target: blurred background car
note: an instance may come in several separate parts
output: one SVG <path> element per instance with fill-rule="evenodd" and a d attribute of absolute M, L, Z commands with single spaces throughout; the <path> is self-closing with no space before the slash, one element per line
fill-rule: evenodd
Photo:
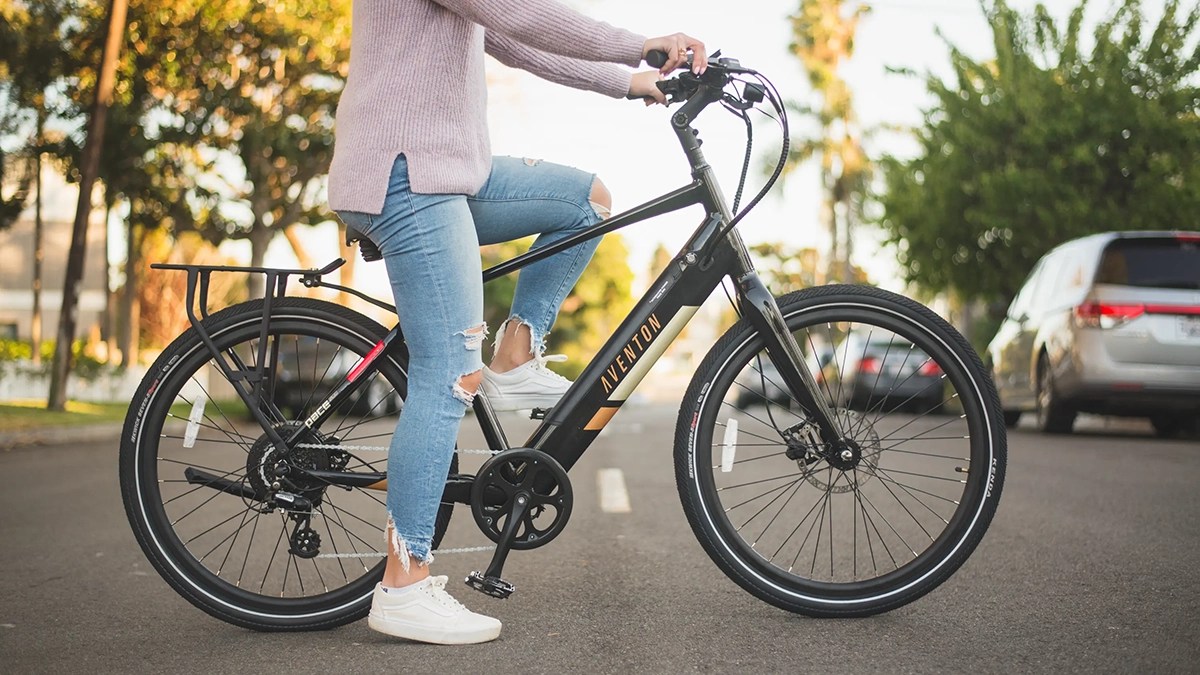
<path fill-rule="evenodd" d="M 902 337 L 892 334 L 851 332 L 838 348 L 834 359 L 827 369 L 826 377 L 831 391 L 842 399 L 837 404 L 856 410 L 902 409 L 919 414 L 942 411 L 944 390 L 942 370 L 927 354 Z"/>
<path fill-rule="evenodd" d="M 737 377 L 735 386 L 737 393 L 734 404 L 739 410 L 745 410 L 753 406 L 763 406 L 769 401 L 785 408 L 791 408 L 792 398 L 785 387 L 783 379 L 764 351 L 757 360 L 751 362 Z M 819 386 L 824 390 L 823 382 L 827 366 L 833 357 L 833 351 L 825 345 L 818 345 L 815 354 L 806 354 L 806 360 Z"/>
<path fill-rule="evenodd" d="M 322 402 L 345 378 L 359 361 L 359 356 L 335 344 L 304 336 L 280 346 L 279 371 L 275 381 L 274 402 L 291 419 L 302 419 L 313 412 L 312 408 Z M 385 378 L 375 375 L 339 408 L 339 412 L 369 417 L 392 415 L 401 409 L 403 402 L 399 393 L 394 390 Z"/>
<path fill-rule="evenodd" d="M 1149 417 L 1157 434 L 1168 437 L 1182 431 L 1195 431 L 1200 409 L 1200 233 L 1164 232 L 1111 232 L 1084 237 L 1060 245 L 1040 259 L 1014 299 L 986 352 L 1009 426 L 1015 425 L 1023 413 L 1036 412 L 1038 428 L 1047 433 L 1069 433 L 1079 412 Z"/>

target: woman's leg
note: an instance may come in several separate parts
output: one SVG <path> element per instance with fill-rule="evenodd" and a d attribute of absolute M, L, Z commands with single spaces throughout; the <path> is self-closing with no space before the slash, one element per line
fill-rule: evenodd
<path fill-rule="evenodd" d="M 388 561 L 383 585 L 398 588 L 426 577 L 436 516 L 462 417 L 480 384 L 481 349 L 487 331 L 481 320 L 483 308 L 477 236 L 464 196 L 413 194 L 409 189 L 404 157 L 397 159 L 382 215 L 338 214 L 378 245 L 385 259 L 409 356 L 407 397 L 391 443 L 388 460 Z"/>
<path fill-rule="evenodd" d="M 492 174 L 477 195 L 468 199 L 481 244 L 491 244 L 537 234 L 533 247 L 541 247 L 586 229 L 608 215 L 612 196 L 595 175 L 572 168 L 538 160 L 498 157 L 493 160 Z M 600 242 L 595 238 L 522 269 L 519 275 L 510 318 L 497 333 L 497 349 L 491 365 L 492 370 L 502 373 L 523 364 L 544 351 L 544 341 L 563 301 L 574 286 Z"/>

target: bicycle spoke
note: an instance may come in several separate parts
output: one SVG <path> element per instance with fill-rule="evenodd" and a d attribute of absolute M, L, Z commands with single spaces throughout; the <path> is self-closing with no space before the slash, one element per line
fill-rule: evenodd
<path fill-rule="evenodd" d="M 871 500 L 865 494 L 861 494 L 862 499 L 870 506 L 889 529 L 904 545 L 914 558 L 919 555 L 916 551 L 895 528 L 887 518 Z"/>
<path fill-rule="evenodd" d="M 793 474 L 787 474 L 770 478 L 752 481 L 745 483 L 717 488 L 718 491 L 722 491 L 770 481 L 796 477 L 797 476 L 806 475 L 801 472 L 798 472 Z"/>
<path fill-rule="evenodd" d="M 740 430 L 738 433 L 744 433 L 755 438 L 766 441 L 775 443 L 783 446 L 782 439 L 778 440 L 765 437 L 748 431 Z M 715 425 L 725 428 L 727 425 L 718 421 Z"/>
<path fill-rule="evenodd" d="M 792 492 L 776 514 L 772 518 L 756 540 L 750 547 L 754 548 L 758 542 L 786 507 L 803 483 L 803 478 L 798 480 L 783 488 L 793 487 Z M 735 529 L 735 531 L 740 531 L 778 500 L 785 492 L 780 492 L 748 519 Z"/>
<path fill-rule="evenodd" d="M 817 499 L 803 517 L 775 551 L 768 559 L 769 562 L 774 559 L 786 546 L 788 542 L 802 526 L 828 495 L 822 493 Z"/>
<path fill-rule="evenodd" d="M 226 552 L 221 562 L 217 568 L 216 575 L 220 576 L 237 542 L 238 537 L 247 523 L 247 517 L 255 510 L 249 507 L 242 513 L 242 520 L 237 530 L 235 530 L 234 535 Z"/>
<path fill-rule="evenodd" d="M 256 541 L 255 536 L 259 520 L 262 516 L 262 513 L 256 513 L 253 522 L 252 530 L 250 536 L 250 542 L 248 543 L 242 566 L 235 586 L 240 588 L 242 580 L 244 576 L 250 553 L 254 543 Z"/>
<path fill-rule="evenodd" d="M 282 541 L 286 533 L 286 517 L 281 515 L 282 523 L 279 537 L 277 540 L 266 569 L 264 572 L 262 581 L 260 583 L 259 591 L 264 590 L 265 584 L 271 568 L 278 552 L 280 542 Z"/>
<path fill-rule="evenodd" d="M 782 490 L 786 490 L 796 483 L 794 483 L 778 486 L 735 505 L 724 509 L 724 513 L 728 513 L 744 505 L 754 501 L 772 493 Z M 803 479 L 799 479 L 795 482 L 798 482 Z"/>
<path fill-rule="evenodd" d="M 733 465 L 741 464 L 759 460 L 773 457 L 777 457 L 782 455 L 786 455 L 786 451 L 782 451 L 780 452 L 772 453 L 756 457 L 742 459 L 733 461 Z M 720 463 L 711 467 L 714 469 L 720 468 Z M 734 447 L 743 447 L 739 445 Z"/>

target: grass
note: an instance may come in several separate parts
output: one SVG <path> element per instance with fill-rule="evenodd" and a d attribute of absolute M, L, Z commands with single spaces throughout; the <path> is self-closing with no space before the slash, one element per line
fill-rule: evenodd
<path fill-rule="evenodd" d="M 62 412 L 45 410 L 45 400 L 27 400 L 23 401 L 11 401 L 0 404 L 0 431 L 21 431 L 56 426 L 90 424 L 123 421 L 128 407 L 128 402 L 114 403 L 93 403 L 70 401 L 66 402 L 66 410 Z"/>
<path fill-rule="evenodd" d="M 97 403 L 68 401 L 64 412 L 45 410 L 45 400 L 6 401 L 0 405 L 0 432 L 25 431 L 44 428 L 114 422 L 123 422 L 129 403 Z M 248 421 L 252 419 L 244 403 L 239 399 L 209 402 L 206 413 L 214 419 L 220 419 L 223 426 L 239 421 Z M 192 406 L 183 402 L 178 402 L 171 406 L 171 413 L 186 422 Z"/>

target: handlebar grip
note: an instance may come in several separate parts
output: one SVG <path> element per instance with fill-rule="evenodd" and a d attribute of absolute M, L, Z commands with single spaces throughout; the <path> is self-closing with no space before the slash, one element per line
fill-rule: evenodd
<path fill-rule="evenodd" d="M 667 61 L 667 56 L 666 52 L 659 50 L 650 50 L 645 57 L 645 62 L 650 66 L 656 68 L 661 68 Z"/>
<path fill-rule="evenodd" d="M 646 64 L 652 68 L 661 68 L 667 64 L 667 53 L 659 49 L 652 49 L 646 53 Z M 692 60 L 697 56 L 693 53 L 688 51 L 687 58 L 687 67 L 692 68 Z"/>

